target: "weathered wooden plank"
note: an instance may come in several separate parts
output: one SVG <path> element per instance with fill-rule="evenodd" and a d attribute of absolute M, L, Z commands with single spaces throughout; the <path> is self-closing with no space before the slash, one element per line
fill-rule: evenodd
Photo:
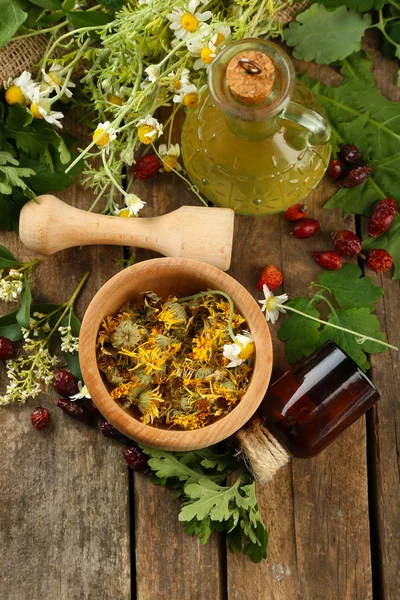
<path fill-rule="evenodd" d="M 69 418 L 55 406 L 56 394 L 50 391 L 24 406 L 1 407 L 0 412 L 0 453 L 2 457 L 0 469 L 0 545 L 2 549 L 0 588 L 0 598 L 43 600 L 95 598 L 107 600 L 126 600 L 131 598 L 128 475 L 119 445 L 103 438 L 98 428 L 90 428 Z M 117 261 L 122 258 L 122 248 L 93 247 L 66 251 L 44 260 L 32 278 L 32 289 L 35 300 L 45 302 L 66 301 L 87 269 L 91 271 L 91 276 L 78 303 L 78 313 L 81 317 L 94 292 L 119 268 Z M 39 403 L 50 410 L 52 423 L 46 431 L 36 432 L 30 422 L 30 412 Z M 66 201 L 82 208 L 90 207 L 91 195 L 77 185 L 58 195 Z M 20 259 L 30 256 L 15 235 L 2 233 L 0 242 L 8 246 Z M 5 385 L 4 369 L 2 369 L 1 390 Z M 9 312 L 10 307 L 3 307 L 1 314 Z"/>
<path fill-rule="evenodd" d="M 312 460 L 297 460 L 281 471 L 272 483 L 258 489 L 259 504 L 270 533 L 269 560 L 255 567 L 243 556 L 228 554 L 228 598 L 244 600 L 256 597 L 271 600 L 293 600 L 303 598 L 338 600 L 363 600 L 372 597 L 372 583 L 369 538 L 365 421 L 361 419 L 323 453 Z M 265 220 L 241 218 L 235 242 L 235 257 L 231 273 L 255 295 L 259 297 L 255 284 L 261 267 L 271 263 L 281 267 L 285 277 L 283 289 L 292 296 L 306 294 L 309 283 L 315 279 L 320 270 L 310 256 L 310 251 L 331 249 L 330 231 L 354 227 L 354 221 L 344 222 L 338 213 L 322 210 L 323 202 L 333 193 L 330 184 L 325 181 L 307 198 L 308 215 L 321 220 L 321 232 L 308 240 L 298 240 L 288 235 L 289 227 L 282 217 L 273 216 Z M 274 334 L 275 369 L 277 377 L 287 369 L 282 346 Z M 337 75 L 323 70 L 320 74 L 327 80 L 338 81 Z M 317 75 L 315 66 L 296 63 L 298 70 L 314 69 L 313 77 Z"/>
<path fill-rule="evenodd" d="M 173 498 L 171 491 L 152 484 L 149 477 L 134 474 L 134 505 L 136 564 L 136 582 L 137 600 L 171 600 L 177 598 L 181 600 L 222 600 L 224 596 L 224 573 L 225 567 L 222 555 L 222 541 L 214 534 L 205 546 L 200 546 L 197 537 L 187 536 L 178 520 L 179 502 Z M 187 185 L 172 174 L 164 173 L 144 182 L 136 182 L 132 190 L 148 203 L 141 213 L 144 216 L 155 216 L 169 212 L 185 204 L 198 204 L 198 200 L 188 190 Z M 154 252 L 137 250 L 137 260 L 143 260 L 157 256 Z"/>

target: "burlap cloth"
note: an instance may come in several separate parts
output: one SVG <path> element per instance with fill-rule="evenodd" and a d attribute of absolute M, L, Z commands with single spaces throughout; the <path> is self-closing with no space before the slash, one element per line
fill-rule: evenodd
<path fill-rule="evenodd" d="M 48 40 L 45 36 L 38 35 L 13 42 L 9 42 L 6 46 L 0 49 L 0 89 L 3 85 L 3 82 L 18 76 L 25 70 L 32 71 L 33 68 L 43 56 L 47 48 Z M 282 10 L 277 13 L 276 19 L 285 24 L 293 20 L 297 15 L 311 4 L 311 0 L 305 0 L 300 3 L 294 3 L 293 5 Z"/>

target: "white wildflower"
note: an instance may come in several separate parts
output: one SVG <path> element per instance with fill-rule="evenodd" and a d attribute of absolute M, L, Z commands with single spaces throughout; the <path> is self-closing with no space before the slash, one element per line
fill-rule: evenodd
<path fill-rule="evenodd" d="M 57 64 L 53 64 L 50 68 L 49 72 L 47 74 L 43 68 L 42 71 L 43 78 L 47 85 L 50 92 L 54 91 L 59 94 L 65 82 L 65 77 L 61 73 L 63 69 L 61 65 Z M 69 81 L 64 92 L 67 97 L 70 98 L 72 97 L 72 93 L 70 88 L 74 88 L 76 87 L 75 83 Z"/>
<path fill-rule="evenodd" d="M 117 135 L 115 129 L 110 126 L 111 125 L 109 121 L 98 124 L 96 129 L 93 134 L 92 138 L 96 145 L 105 149 L 108 154 L 109 151 L 109 147 L 112 141 L 116 139 Z"/>
<path fill-rule="evenodd" d="M 66 326 L 62 326 L 58 327 L 58 330 L 61 335 L 61 351 L 66 352 L 73 353 L 79 351 L 79 338 L 72 335 L 72 329 L 70 325 Z"/>
<path fill-rule="evenodd" d="M 248 359 L 254 352 L 255 348 L 253 336 L 247 331 L 243 331 L 243 334 L 235 335 L 239 343 L 225 344 L 222 355 L 230 361 L 226 368 L 233 368 L 240 365 Z"/>
<path fill-rule="evenodd" d="M 79 381 L 78 383 L 78 387 L 79 391 L 77 394 L 70 396 L 70 400 L 73 401 L 86 398 L 86 399 L 90 399 L 91 397 L 87 388 L 83 381 Z"/>
<path fill-rule="evenodd" d="M 271 322 L 273 325 L 279 317 L 279 312 L 284 313 L 286 312 L 282 305 L 288 300 L 288 296 L 286 293 L 278 296 L 274 296 L 265 283 L 263 286 L 263 292 L 266 299 L 258 301 L 261 305 L 261 309 L 263 312 L 265 311 L 266 320 Z"/>
<path fill-rule="evenodd" d="M 176 38 L 180 40 L 186 38 L 193 33 L 196 32 L 201 24 L 207 22 L 212 16 L 212 11 L 199 12 L 201 11 L 196 12 L 199 5 L 199 0 L 190 0 L 185 8 L 175 8 L 172 13 L 166 14 L 167 18 L 171 23 L 170 27 L 174 32 Z"/>
<path fill-rule="evenodd" d="M 180 170 L 181 168 L 178 162 L 178 159 L 180 155 L 180 147 L 178 143 L 176 144 L 171 144 L 168 146 L 164 144 L 160 145 L 158 151 L 163 165 L 163 169 L 167 172 L 174 170 Z"/>
<path fill-rule="evenodd" d="M 132 193 L 125 196 L 124 200 L 127 207 L 129 211 L 129 216 L 137 216 L 138 212 L 145 206 L 146 202 L 143 201 L 135 194 Z"/>

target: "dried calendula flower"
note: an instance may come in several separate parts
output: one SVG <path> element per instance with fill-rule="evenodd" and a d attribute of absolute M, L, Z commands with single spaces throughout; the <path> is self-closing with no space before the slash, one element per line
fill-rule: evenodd
<path fill-rule="evenodd" d="M 123 408 L 136 410 L 144 424 L 163 425 L 189 430 L 205 427 L 216 419 L 227 414 L 242 398 L 249 384 L 252 371 L 254 343 L 248 344 L 242 329 L 246 321 L 235 309 L 229 296 L 219 291 L 208 291 L 184 298 L 169 297 L 165 302 L 153 292 L 145 292 L 139 302 L 124 305 L 116 315 L 106 317 L 98 334 L 97 357 L 99 368 L 103 373 L 113 399 Z M 235 361 L 226 356 L 226 347 L 235 349 Z"/>

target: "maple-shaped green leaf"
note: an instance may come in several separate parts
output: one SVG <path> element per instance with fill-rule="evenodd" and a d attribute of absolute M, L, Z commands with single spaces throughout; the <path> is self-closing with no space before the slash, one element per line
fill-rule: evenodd
<path fill-rule="evenodd" d="M 320 284 L 330 291 L 335 298 L 340 308 L 346 309 L 367 307 L 372 313 L 375 309 L 374 305 L 384 293 L 381 287 L 374 285 L 371 277 L 362 277 L 362 270 L 355 264 L 346 263 L 339 271 L 331 271 L 325 270 L 319 276 L 319 280 Z"/>
<path fill-rule="evenodd" d="M 288 317 L 282 321 L 278 334 L 279 339 L 286 342 L 285 347 L 285 352 L 290 363 L 295 363 L 303 357 L 309 356 L 317 349 L 320 338 L 319 328 L 320 324 L 317 322 L 297 314 L 288 311 Z M 316 318 L 320 318 L 320 314 L 313 304 L 307 298 L 299 297 L 288 302 L 285 306 L 290 306 Z"/>
<path fill-rule="evenodd" d="M 385 5 L 389 3 L 388 0 L 315 0 L 313 1 L 318 2 L 323 5 L 327 8 L 334 8 L 339 7 L 342 5 L 358 10 L 360 12 L 364 12 L 368 11 L 372 9 L 378 10 L 382 9 Z"/>
<path fill-rule="evenodd" d="M 294 47 L 293 54 L 295 58 L 310 61 L 314 60 L 319 64 L 329 64 L 342 59 L 360 50 L 361 46 L 361 40 L 366 30 L 371 24 L 371 15 L 361 16 L 357 11 L 341 6 L 335 10 L 328 10 L 320 4 L 313 4 L 310 8 L 299 14 L 294 22 L 290 23 L 289 27 L 285 29 L 284 38 L 288 45 Z"/>
<path fill-rule="evenodd" d="M 330 340 L 334 342 L 339 346 L 359 365 L 362 370 L 367 371 L 370 366 L 366 354 L 384 352 L 388 349 L 384 346 L 372 341 L 365 341 L 361 344 L 354 335 L 350 334 L 329 326 L 324 326 L 320 335 L 320 343 L 321 345 Z M 370 313 L 368 308 L 355 308 L 351 309 L 339 309 L 329 314 L 328 322 L 341 327 L 346 328 L 365 336 L 370 336 L 376 339 L 384 341 L 385 336 L 380 330 L 380 323 L 376 316 Z"/>
<path fill-rule="evenodd" d="M 377 238 L 367 237 L 363 242 L 363 247 L 365 250 L 380 249 L 385 249 L 392 256 L 394 265 L 393 279 L 400 279 L 400 214 L 397 213 L 395 220 L 387 232 Z"/>

